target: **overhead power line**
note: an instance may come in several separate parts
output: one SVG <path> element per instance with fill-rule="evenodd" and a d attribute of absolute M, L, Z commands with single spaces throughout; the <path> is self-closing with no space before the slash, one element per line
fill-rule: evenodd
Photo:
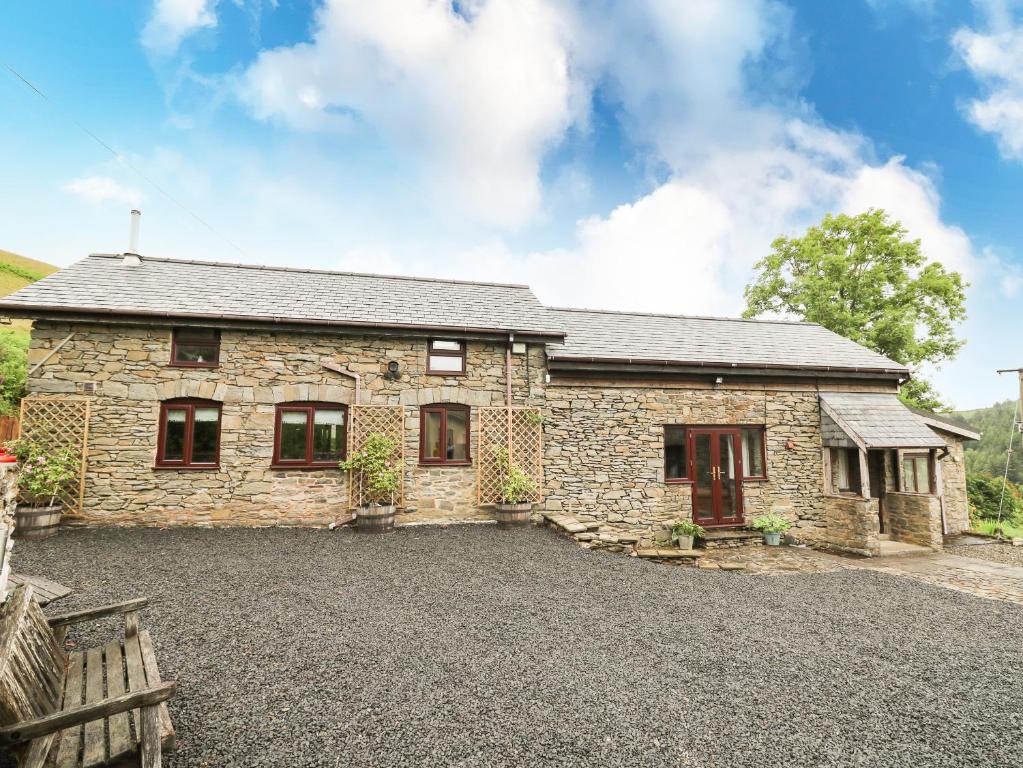
<path fill-rule="evenodd" d="M 60 106 L 35 84 L 5 61 L 0 62 L 11 75 L 41 98 L 101 147 L 111 154 L 115 159 L 137 175 L 156 191 L 191 217 L 197 222 L 247 258 L 247 252 L 233 240 L 215 227 L 136 166 L 122 153 L 117 151 L 107 142 L 74 117 L 70 112 Z"/>

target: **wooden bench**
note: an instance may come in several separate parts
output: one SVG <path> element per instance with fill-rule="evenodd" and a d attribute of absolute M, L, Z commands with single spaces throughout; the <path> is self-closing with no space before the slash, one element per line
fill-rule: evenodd
<path fill-rule="evenodd" d="M 150 634 L 139 629 L 138 611 L 148 602 L 143 599 L 47 618 L 33 598 L 30 584 L 17 587 L 0 608 L 0 746 L 12 751 L 22 768 L 89 768 L 96 766 L 139 764 L 145 768 L 161 766 L 162 750 L 173 748 L 174 734 L 166 702 L 175 693 L 176 683 L 161 680 Z M 125 617 L 124 639 L 114 639 L 100 647 L 66 654 L 63 645 L 67 628 L 76 623 L 121 614 Z"/>

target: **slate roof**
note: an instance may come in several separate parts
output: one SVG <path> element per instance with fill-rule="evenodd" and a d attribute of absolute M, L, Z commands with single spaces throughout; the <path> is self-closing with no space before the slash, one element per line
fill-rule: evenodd
<path fill-rule="evenodd" d="M 237 320 L 297 324 L 311 323 L 344 326 L 394 327 L 473 332 L 513 331 L 532 336 L 563 336 L 554 315 L 543 306 L 527 286 L 294 269 L 144 257 L 138 266 L 124 266 L 120 255 L 94 254 L 1 300 L 0 311 L 18 311 L 46 316 L 64 312 Z"/>
<path fill-rule="evenodd" d="M 868 448 L 943 448 L 945 443 L 923 420 L 899 401 L 896 395 L 879 393 L 843 393 L 821 392 L 822 411 L 830 413 L 844 430 Z"/>
<path fill-rule="evenodd" d="M 906 367 L 816 324 L 789 322 L 646 314 L 560 308 L 551 310 L 567 333 L 564 343 L 549 345 L 551 360 L 652 364 L 739 367 L 796 368 L 823 370 L 880 371 L 907 376 Z"/>
<path fill-rule="evenodd" d="M 934 429 L 953 434 L 971 440 L 980 440 L 982 435 L 968 426 L 954 419 L 951 415 L 943 414 L 937 414 L 933 412 L 916 408 L 909 408 L 927 424 Z"/>

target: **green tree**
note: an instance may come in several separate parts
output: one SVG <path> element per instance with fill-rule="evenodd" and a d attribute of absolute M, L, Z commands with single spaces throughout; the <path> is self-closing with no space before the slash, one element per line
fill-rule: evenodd
<path fill-rule="evenodd" d="M 27 332 L 3 328 L 0 332 L 0 415 L 8 415 L 15 412 L 21 399 L 26 393 L 26 374 L 29 337 Z"/>
<path fill-rule="evenodd" d="M 744 289 L 747 306 L 745 318 L 769 314 L 792 316 L 815 322 L 913 369 L 923 363 L 937 363 L 954 357 L 965 342 L 956 337 L 956 327 L 965 317 L 965 286 L 962 276 L 926 259 L 917 240 L 908 240 L 906 228 L 878 208 L 855 216 L 829 214 L 801 237 L 780 237 L 772 243 L 772 253 L 758 262 L 756 279 Z M 902 399 L 909 404 L 934 409 L 942 404 L 926 380 L 916 379 L 903 388 Z"/>

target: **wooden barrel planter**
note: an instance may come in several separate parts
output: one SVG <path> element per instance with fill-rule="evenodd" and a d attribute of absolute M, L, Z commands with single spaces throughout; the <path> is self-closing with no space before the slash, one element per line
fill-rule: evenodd
<path fill-rule="evenodd" d="M 15 510 L 15 528 L 13 534 L 14 538 L 27 539 L 43 539 L 55 535 L 58 531 L 62 513 L 62 506 L 26 506 L 18 504 Z"/>
<path fill-rule="evenodd" d="M 530 517 L 533 507 L 532 501 L 527 503 L 511 504 L 506 504 L 498 503 L 495 507 L 495 515 L 499 527 L 504 528 L 513 528 L 528 525 L 530 521 Z"/>
<path fill-rule="evenodd" d="M 358 531 L 369 533 L 385 533 L 393 530 L 396 507 L 392 505 L 375 505 L 371 506 L 358 508 L 356 519 L 356 527 Z"/>

